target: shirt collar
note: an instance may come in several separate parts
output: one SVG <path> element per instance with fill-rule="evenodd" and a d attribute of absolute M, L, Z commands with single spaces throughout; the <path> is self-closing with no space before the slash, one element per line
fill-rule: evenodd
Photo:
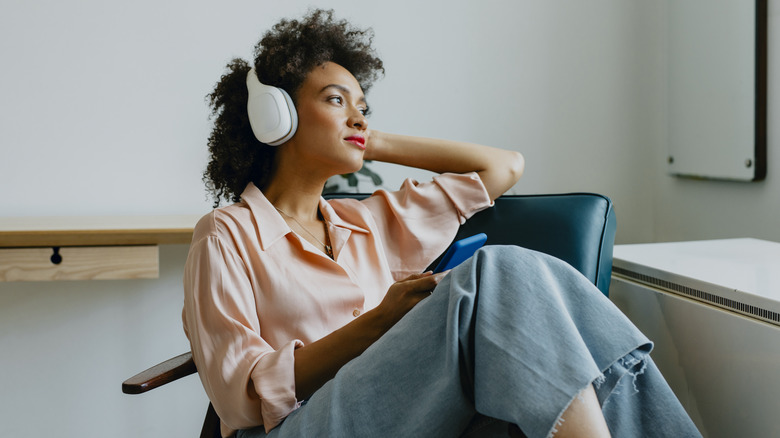
<path fill-rule="evenodd" d="M 361 227 L 348 222 L 341 218 L 336 212 L 332 205 L 328 201 L 321 197 L 320 200 L 320 210 L 324 218 L 333 225 L 339 228 L 343 228 L 352 231 L 366 233 L 370 232 L 365 228 Z"/>
<path fill-rule="evenodd" d="M 288 224 L 274 206 L 254 184 L 250 182 L 242 193 L 241 198 L 248 206 L 255 220 L 260 246 L 264 251 L 278 240 L 292 231 Z M 368 233 L 366 229 L 349 223 L 343 220 L 326 200 L 321 197 L 319 204 L 323 217 L 335 227 L 357 232 Z"/>
<path fill-rule="evenodd" d="M 292 231 L 290 227 L 267 198 L 254 184 L 250 182 L 242 193 L 241 198 L 248 206 L 255 220 L 261 249 L 265 251 L 269 247 L 276 241 Z"/>

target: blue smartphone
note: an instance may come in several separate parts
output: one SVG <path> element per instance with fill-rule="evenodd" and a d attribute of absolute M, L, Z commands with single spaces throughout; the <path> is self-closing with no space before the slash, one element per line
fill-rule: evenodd
<path fill-rule="evenodd" d="M 433 272 L 437 273 L 451 269 L 455 267 L 470 257 L 481 247 L 485 244 L 488 236 L 484 233 L 480 233 L 454 242 L 449 248 Z"/>

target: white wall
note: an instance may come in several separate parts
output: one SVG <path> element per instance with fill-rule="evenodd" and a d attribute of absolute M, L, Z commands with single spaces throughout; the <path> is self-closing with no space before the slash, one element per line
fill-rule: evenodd
<path fill-rule="evenodd" d="M 639 242 L 692 234 L 689 224 L 700 222 L 692 203 L 731 191 L 727 205 L 749 190 L 752 208 L 769 201 L 774 179 L 762 185 L 736 187 L 677 181 L 660 174 L 665 138 L 665 51 L 663 3 L 639 0 L 454 2 L 425 0 L 368 3 L 348 0 L 327 1 L 341 16 L 376 30 L 375 46 L 386 63 L 387 75 L 368 96 L 374 111 L 371 127 L 408 134 L 454 138 L 521 150 L 527 158 L 527 172 L 514 191 L 520 193 L 596 191 L 613 197 L 619 217 L 618 242 Z M 200 213 L 210 208 L 200 178 L 206 162 L 207 110 L 203 100 L 231 56 L 249 57 L 259 35 L 280 17 L 301 15 L 307 6 L 307 1 L 183 1 L 13 0 L 0 3 L 0 149 L 0 187 L 3 193 L 1 216 Z M 193 436 L 197 431 L 207 402 L 195 377 L 139 397 L 120 394 L 120 381 L 150 365 L 189 348 L 180 326 L 182 268 L 187 246 L 162 246 L 159 280 L 32 283 L 0 283 L 0 436 L 38 435 L 91 436 Z M 403 176 L 422 174 L 380 165 L 388 186 L 396 186 Z M 677 203 L 690 210 L 683 223 L 667 220 L 667 204 Z M 766 233 L 776 206 L 764 208 L 759 224 Z M 715 201 L 703 205 L 706 210 L 721 209 Z"/>

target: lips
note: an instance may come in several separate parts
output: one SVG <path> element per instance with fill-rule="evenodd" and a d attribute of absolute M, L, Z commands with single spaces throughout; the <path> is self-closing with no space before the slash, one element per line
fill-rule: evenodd
<path fill-rule="evenodd" d="M 358 135 L 354 135 L 354 136 L 347 137 L 345 140 L 355 145 L 361 149 L 361 150 L 365 150 L 366 149 L 365 144 L 365 138 L 362 136 Z"/>

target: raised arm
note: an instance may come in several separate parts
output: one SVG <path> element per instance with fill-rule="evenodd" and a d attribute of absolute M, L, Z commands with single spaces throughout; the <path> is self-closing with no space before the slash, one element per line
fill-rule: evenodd
<path fill-rule="evenodd" d="M 519 152 L 500 149 L 476 144 L 418 137 L 405 136 L 371 130 L 364 159 L 393 163 L 427 170 L 439 173 L 450 172 L 459 173 L 477 171 L 492 200 L 502 195 L 518 181 L 524 170 L 524 158 Z"/>

